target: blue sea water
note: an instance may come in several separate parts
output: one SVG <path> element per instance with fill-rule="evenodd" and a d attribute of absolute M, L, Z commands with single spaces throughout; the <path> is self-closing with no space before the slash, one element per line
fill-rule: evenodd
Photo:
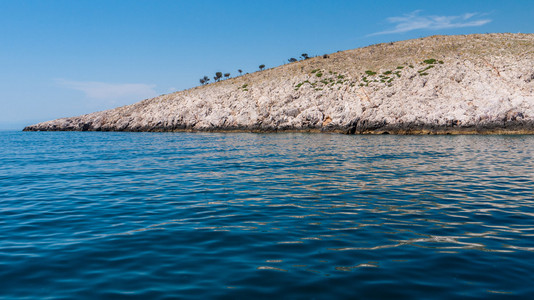
<path fill-rule="evenodd" d="M 534 136 L 355 136 L 322 134 L 171 133 L 0 132 L 0 299 L 7 299 L 207 299 L 275 299 L 530 299 L 534 298 Z"/>

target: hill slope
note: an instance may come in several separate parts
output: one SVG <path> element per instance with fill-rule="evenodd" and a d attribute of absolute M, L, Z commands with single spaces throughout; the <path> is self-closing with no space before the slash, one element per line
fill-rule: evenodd
<path fill-rule="evenodd" d="M 534 34 L 483 34 L 463 36 L 433 36 L 425 38 L 377 45 L 330 54 L 328 58 L 317 57 L 191 89 L 146 100 L 130 105 L 76 117 L 59 119 L 28 126 L 24 130 L 132 131 L 227 130 L 266 131 L 314 131 L 363 133 L 534 133 Z"/>

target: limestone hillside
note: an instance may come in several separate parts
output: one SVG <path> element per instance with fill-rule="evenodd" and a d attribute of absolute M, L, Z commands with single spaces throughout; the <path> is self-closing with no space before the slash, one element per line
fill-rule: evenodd
<path fill-rule="evenodd" d="M 319 131 L 323 132 L 415 134 L 430 133 L 534 133 L 534 34 L 482 34 L 462 36 L 437 36 L 391 43 L 380 44 L 331 54 L 326 58 L 321 56 L 234 78 L 146 100 L 130 105 L 76 117 L 58 119 L 26 127 L 25 130 L 134 131 L 220 131 L 229 130 L 252 131 Z"/>

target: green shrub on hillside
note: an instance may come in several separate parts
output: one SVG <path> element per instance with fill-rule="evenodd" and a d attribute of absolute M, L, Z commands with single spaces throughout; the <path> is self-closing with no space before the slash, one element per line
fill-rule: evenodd
<path fill-rule="evenodd" d="M 420 73 L 426 72 L 427 71 L 432 68 L 434 68 L 434 66 L 432 65 L 428 66 L 427 67 L 423 69 L 418 71 Z"/>

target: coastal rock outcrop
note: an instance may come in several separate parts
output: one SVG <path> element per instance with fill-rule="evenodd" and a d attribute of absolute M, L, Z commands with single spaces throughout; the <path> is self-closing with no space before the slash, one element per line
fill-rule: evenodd
<path fill-rule="evenodd" d="M 392 43 L 380 44 L 309 59 L 146 100 L 130 105 L 80 116 L 49 121 L 26 127 L 26 131 L 72 130 L 81 131 L 227 131 L 312 131 L 354 133 L 430 134 L 455 133 L 534 133 L 534 34 L 483 34 L 462 36 L 436 36 Z"/>

